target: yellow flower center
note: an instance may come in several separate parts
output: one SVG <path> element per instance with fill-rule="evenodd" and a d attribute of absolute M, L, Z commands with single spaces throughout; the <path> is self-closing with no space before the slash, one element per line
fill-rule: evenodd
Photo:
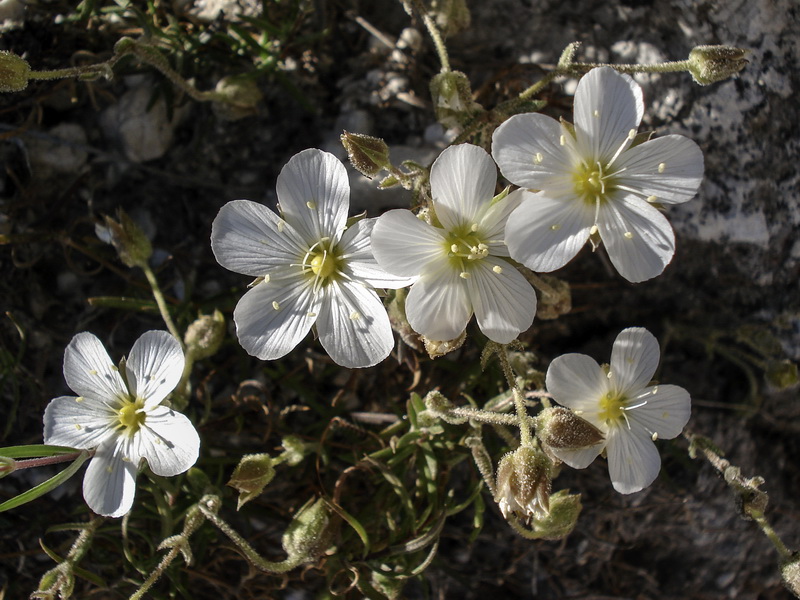
<path fill-rule="evenodd" d="M 314 255 L 309 264 L 313 273 L 318 276 L 323 280 L 327 278 L 336 271 L 336 267 L 337 267 L 335 258 L 330 254 L 326 252 L 326 253 Z"/>
<path fill-rule="evenodd" d="M 576 195 L 581 198 L 587 203 L 592 204 L 605 201 L 610 194 L 616 189 L 615 178 L 612 173 L 606 172 L 600 162 L 592 164 L 582 164 L 577 167 L 573 173 L 573 180 Z"/>
<path fill-rule="evenodd" d="M 118 418 L 121 426 L 131 435 L 135 434 L 140 428 L 145 421 L 146 415 L 142 409 L 144 405 L 144 401 L 140 398 L 135 401 L 125 401 L 124 405 L 118 412 Z"/>
<path fill-rule="evenodd" d="M 472 226 L 451 231 L 444 242 L 445 250 L 453 265 L 457 268 L 465 269 L 470 261 L 480 260 L 489 255 L 489 247 L 477 232 L 477 225 Z"/>
<path fill-rule="evenodd" d="M 627 398 L 610 391 L 600 398 L 600 411 L 598 416 L 601 421 L 608 423 L 620 420 L 623 416 L 623 412 L 627 404 Z"/>

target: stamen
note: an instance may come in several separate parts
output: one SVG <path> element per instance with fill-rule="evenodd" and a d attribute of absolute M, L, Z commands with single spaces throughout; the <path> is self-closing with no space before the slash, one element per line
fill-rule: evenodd
<path fill-rule="evenodd" d="M 470 230 L 473 232 L 477 232 L 478 228 L 479 227 L 477 223 L 473 223 L 472 225 L 471 223 Z"/>
<path fill-rule="evenodd" d="M 632 232 L 628 231 L 627 231 L 623 234 L 626 239 L 632 239 L 634 236 Z"/>
<path fill-rule="evenodd" d="M 317 206 L 316 203 L 312 201 L 309 201 L 305 203 L 307 207 L 312 210 L 316 209 Z"/>
<path fill-rule="evenodd" d="M 468 272 L 464 271 L 459 274 L 459 276 L 463 279 L 469 279 L 471 276 L 472 275 Z"/>
<path fill-rule="evenodd" d="M 666 164 L 662 162 L 658 166 L 658 173 L 664 173 L 664 172 L 666 168 Z"/>
<path fill-rule="evenodd" d="M 275 311 L 279 311 L 281 307 L 279 303 L 280 302 L 274 301 L 272 302 L 272 306 Z"/>
<path fill-rule="evenodd" d="M 82 425 L 76 423 L 75 425 L 75 429 L 77 430 L 81 430 L 82 429 Z"/>
<path fill-rule="evenodd" d="M 594 235 L 598 233 L 598 229 L 597 225 L 593 225 L 590 230 L 590 235 Z"/>
<path fill-rule="evenodd" d="M 459 249 L 457 243 L 456 245 L 455 243 L 450 246 L 450 249 L 453 254 L 457 254 Z"/>
<path fill-rule="evenodd" d="M 93 376 L 97 375 L 99 373 L 96 370 L 92 369 L 88 371 L 89 374 Z"/>
<path fill-rule="evenodd" d="M 317 313 L 313 312 L 308 312 L 306 317 L 313 318 L 317 316 Z"/>
<path fill-rule="evenodd" d="M 597 110 L 595 109 L 592 114 L 594 118 L 599 118 L 600 114 L 599 110 Z"/>
<path fill-rule="evenodd" d="M 265 274 L 262 278 L 263 279 L 263 283 L 268 283 L 270 280 L 270 276 L 269 274 Z"/>
<path fill-rule="evenodd" d="M 118 367 L 117 366 L 112 364 L 111 367 L 112 371 L 119 371 Z"/>
<path fill-rule="evenodd" d="M 659 436 L 658 433 L 659 432 L 653 432 L 651 436 L 652 441 L 655 442 L 657 441 Z"/>
<path fill-rule="evenodd" d="M 560 138 L 559 142 L 561 146 L 565 146 L 566 144 L 566 139 L 564 135 L 561 135 Z"/>
<path fill-rule="evenodd" d="M 646 198 L 646 202 L 653 203 L 657 201 L 657 196 L 653 195 L 651 195 Z"/>
<path fill-rule="evenodd" d="M 361 317 L 360 313 L 356 311 L 354 311 L 350 314 L 349 318 L 354 321 L 358 321 Z"/>
<path fill-rule="evenodd" d="M 561 224 L 554 224 L 550 226 L 550 230 L 554 231 L 558 231 L 562 226 Z"/>
<path fill-rule="evenodd" d="M 76 403 L 80 403 L 84 401 L 84 398 L 79 396 L 75 398 Z"/>
<path fill-rule="evenodd" d="M 633 410 L 637 408 L 639 408 L 647 404 L 649 402 L 646 400 L 638 404 L 631 406 L 621 407 L 623 411 L 629 410 Z"/>
<path fill-rule="evenodd" d="M 499 274 L 500 274 L 503 272 L 503 268 L 501 266 L 497 265 L 495 265 L 492 269 L 494 273 Z"/>
<path fill-rule="evenodd" d="M 285 223 L 283 220 L 279 220 L 277 224 L 277 228 L 279 233 L 281 233 L 283 232 L 285 227 Z"/>
<path fill-rule="evenodd" d="M 543 161 L 543 157 L 542 153 L 537 152 L 534 156 L 534 164 L 541 164 Z"/>
<path fill-rule="evenodd" d="M 629 140 L 633 140 L 635 137 L 637 132 L 636 129 L 630 129 L 627 136 Z"/>

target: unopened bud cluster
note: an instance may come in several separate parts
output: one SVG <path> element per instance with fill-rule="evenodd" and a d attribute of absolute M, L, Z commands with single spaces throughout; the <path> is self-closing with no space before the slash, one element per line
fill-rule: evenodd
<path fill-rule="evenodd" d="M 704 45 L 695 47 L 690 53 L 688 60 L 689 64 L 689 71 L 695 81 L 701 85 L 707 85 L 724 80 L 741 71 L 750 62 L 745 58 L 747 51 L 739 48 L 721 45 Z"/>

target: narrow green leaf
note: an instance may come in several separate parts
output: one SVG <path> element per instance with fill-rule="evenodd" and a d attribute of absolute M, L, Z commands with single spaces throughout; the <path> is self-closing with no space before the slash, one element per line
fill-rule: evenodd
<path fill-rule="evenodd" d="M 89 452 L 84 450 L 78 458 L 68 467 L 53 477 L 29 490 L 1 504 L 0 505 L 0 513 L 12 509 L 29 502 L 47 493 L 70 478 L 83 464 L 90 456 Z"/>
<path fill-rule="evenodd" d="M 369 553 L 371 546 L 367 531 L 355 517 L 351 515 L 340 506 L 337 505 L 332 507 L 354 530 L 362 541 L 364 548 L 362 555 L 362 559 L 366 558 Z"/>
<path fill-rule="evenodd" d="M 69 454 L 74 453 L 79 451 L 79 449 L 61 446 L 47 445 L 24 445 L 22 446 L 16 446 L 0 448 L 0 456 L 14 459 L 47 457 L 52 456 Z"/>
<path fill-rule="evenodd" d="M 91 297 L 87 300 L 90 306 L 128 310 L 140 312 L 157 313 L 158 309 L 157 304 L 151 300 L 124 297 L 102 296 L 100 297 Z"/>

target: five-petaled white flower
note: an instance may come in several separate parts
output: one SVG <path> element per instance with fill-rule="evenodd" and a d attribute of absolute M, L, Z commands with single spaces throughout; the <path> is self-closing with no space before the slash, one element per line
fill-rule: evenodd
<path fill-rule="evenodd" d="M 373 251 L 379 264 L 389 272 L 397 276 L 418 277 L 406 298 L 406 315 L 411 328 L 430 339 L 440 341 L 453 339 L 461 335 L 474 311 L 481 330 L 493 341 L 508 344 L 531 325 L 536 309 L 536 296 L 531 286 L 512 263 L 507 260 L 508 251 L 503 239 L 503 232 L 509 214 L 519 203 L 521 192 L 517 191 L 493 203 L 497 174 L 496 166 L 489 155 L 480 147 L 465 144 L 446 148 L 431 167 L 430 181 L 435 217 L 442 226 L 429 225 L 407 210 L 392 210 L 379 217 L 372 234 Z"/>
<path fill-rule="evenodd" d="M 135 478 L 143 458 L 154 474 L 162 476 L 173 476 L 187 471 L 197 460 L 200 442 L 198 434 L 189 419 L 161 403 L 179 382 L 184 368 L 184 356 L 179 343 L 172 335 L 163 331 L 148 331 L 136 341 L 125 364 L 124 376 L 111 360 L 99 339 L 88 332 L 77 334 L 66 349 L 64 360 L 64 375 L 68 385 L 79 397 L 64 396 L 53 399 L 46 408 L 44 418 L 44 443 L 96 450 L 87 470 L 83 484 L 84 498 L 91 509 L 102 516 L 120 517 L 132 508 L 135 490 Z"/>
<path fill-rule="evenodd" d="M 322 345 L 335 362 L 346 367 L 369 367 L 386 358 L 394 345 L 393 337 L 387 313 L 374 288 L 398 288 L 409 284 L 409 280 L 391 277 L 377 266 L 370 247 L 370 235 L 375 219 L 363 219 L 346 229 L 349 200 L 349 182 L 345 168 L 332 154 L 310 148 L 292 157 L 277 178 L 277 193 L 282 217 L 257 202 L 238 200 L 225 204 L 213 222 L 211 244 L 217 261 L 229 270 L 259 278 L 236 306 L 234 316 L 239 341 L 248 353 L 264 360 L 277 359 L 287 354 L 304 338 L 315 324 Z"/>
<path fill-rule="evenodd" d="M 703 157 L 698 145 L 684 136 L 670 135 L 632 146 L 643 112 L 642 90 L 631 78 L 608 67 L 592 69 L 579 81 L 574 100 L 574 131 L 566 125 L 541 114 L 525 114 L 513 116 L 497 128 L 493 136 L 492 153 L 504 176 L 512 183 L 539 193 L 528 193 L 508 222 L 506 241 L 512 257 L 535 271 L 548 272 L 562 267 L 574 257 L 593 233 L 599 234 L 613 264 L 620 274 L 631 282 L 639 282 L 658 276 L 673 258 L 675 247 L 674 233 L 669 223 L 655 206 L 687 202 L 695 195 L 703 176 Z"/>
<path fill-rule="evenodd" d="M 557 402 L 567 407 L 600 429 L 605 435 L 605 440 L 597 445 L 582 449 L 550 449 L 558 458 L 575 468 L 586 468 L 604 448 L 614 489 L 621 493 L 627 494 L 639 491 L 650 485 L 659 473 L 661 460 L 653 441 L 658 438 L 670 439 L 678 436 L 690 417 L 690 398 L 686 389 L 673 385 L 648 385 L 658 365 L 660 353 L 657 341 L 650 332 L 642 328 L 629 328 L 622 331 L 614 342 L 610 365 L 604 370 L 591 357 L 581 354 L 569 354 L 558 357 L 551 363 L 546 375 L 547 388 Z"/>

